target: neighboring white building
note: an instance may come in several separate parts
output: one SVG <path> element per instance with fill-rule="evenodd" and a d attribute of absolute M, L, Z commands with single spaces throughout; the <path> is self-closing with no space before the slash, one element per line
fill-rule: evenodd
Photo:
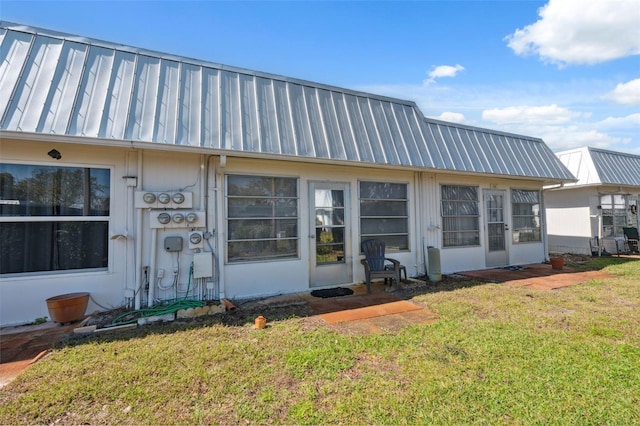
<path fill-rule="evenodd" d="M 545 191 L 545 199 L 549 245 L 549 252 L 585 254 L 591 254 L 591 247 L 598 247 L 593 238 L 597 236 L 606 251 L 613 254 L 625 249 L 624 242 L 623 227 L 638 227 L 640 223 L 637 212 L 640 195 L 640 156 L 593 148 L 586 147 L 556 153 L 557 157 L 579 180 L 574 183 L 567 183 Z"/>
<path fill-rule="evenodd" d="M 544 185 L 558 185 L 575 179 L 540 139 L 426 119 L 412 102 L 216 64 L 4 22 L 0 24 L 0 325 L 23 323 L 47 315 L 45 299 L 58 294 L 83 291 L 91 293 L 90 312 L 101 307 L 140 307 L 179 296 L 207 300 L 252 298 L 364 281 L 359 242 L 374 237 L 385 239 L 389 251 L 413 277 L 426 272 L 425 247 L 439 248 L 442 273 L 545 261 L 547 255 L 541 191 Z"/>

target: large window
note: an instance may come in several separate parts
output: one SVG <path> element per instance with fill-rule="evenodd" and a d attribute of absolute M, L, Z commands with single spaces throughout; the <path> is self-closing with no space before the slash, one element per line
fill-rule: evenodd
<path fill-rule="evenodd" d="M 540 209 L 540 196 L 539 191 L 531 190 L 524 190 L 512 189 L 512 204 L 513 230 L 512 237 L 514 243 L 537 242 L 541 242 Z"/>
<path fill-rule="evenodd" d="M 441 210 L 443 225 L 443 247 L 476 246 L 480 244 L 479 233 L 479 218 L 478 187 L 469 186 L 443 185 L 441 188 Z"/>
<path fill-rule="evenodd" d="M 228 249 L 227 258 L 229 262 L 235 262 L 294 258 L 298 257 L 298 179 L 291 178 L 233 175 L 227 175 L 227 203 Z"/>
<path fill-rule="evenodd" d="M 360 183 L 360 225 L 361 241 L 374 238 L 385 240 L 387 251 L 393 251 L 408 250 L 409 246 L 407 184 L 375 182 L 364 182 Z"/>
<path fill-rule="evenodd" d="M 621 237 L 624 235 L 623 231 L 623 227 L 627 226 L 627 220 L 626 197 L 620 194 L 609 194 L 601 196 L 603 237 Z"/>
<path fill-rule="evenodd" d="M 108 239 L 110 192 L 110 169 L 47 166 L 0 163 L 0 274 L 43 272 L 104 268 L 108 267 Z"/>

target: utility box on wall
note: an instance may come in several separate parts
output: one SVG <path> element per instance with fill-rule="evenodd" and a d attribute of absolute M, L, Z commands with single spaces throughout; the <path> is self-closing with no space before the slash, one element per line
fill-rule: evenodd
<path fill-rule="evenodd" d="M 183 245 L 183 241 L 182 237 L 176 236 L 170 236 L 165 238 L 164 242 L 164 246 L 167 252 L 178 252 L 182 251 Z"/>
<path fill-rule="evenodd" d="M 213 277 L 213 253 L 209 252 L 202 252 L 200 253 L 195 253 L 193 256 L 193 278 L 206 278 Z"/>

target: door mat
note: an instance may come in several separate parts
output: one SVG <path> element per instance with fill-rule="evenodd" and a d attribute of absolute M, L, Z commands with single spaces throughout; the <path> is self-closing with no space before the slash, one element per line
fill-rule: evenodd
<path fill-rule="evenodd" d="M 528 269 L 528 268 L 524 266 L 515 265 L 513 266 L 508 266 L 500 268 L 497 269 L 501 269 L 513 271 L 525 270 Z"/>
<path fill-rule="evenodd" d="M 327 298 L 343 296 L 350 295 L 354 293 L 352 289 L 340 287 L 335 288 L 316 290 L 311 291 L 311 295 L 315 297 Z"/>

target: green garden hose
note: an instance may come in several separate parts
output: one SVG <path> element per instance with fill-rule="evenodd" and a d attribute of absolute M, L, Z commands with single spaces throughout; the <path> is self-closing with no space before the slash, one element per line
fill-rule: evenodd
<path fill-rule="evenodd" d="M 193 263 L 192 263 L 189 270 L 187 289 L 184 298 L 176 299 L 171 301 L 167 301 L 161 305 L 144 308 L 124 313 L 115 318 L 112 322 L 112 325 L 123 325 L 135 323 L 141 318 L 160 316 L 167 314 L 175 313 L 180 310 L 205 306 L 205 302 L 197 300 L 186 300 L 190 289 L 193 270 Z"/>
<path fill-rule="evenodd" d="M 176 300 L 167 302 L 161 305 L 144 308 L 124 313 L 115 318 L 112 322 L 112 325 L 123 325 L 135 323 L 137 322 L 139 318 L 144 318 L 156 316 L 161 316 L 167 314 L 175 313 L 180 310 L 205 306 L 205 301 L 194 300 L 176 299 Z"/>

